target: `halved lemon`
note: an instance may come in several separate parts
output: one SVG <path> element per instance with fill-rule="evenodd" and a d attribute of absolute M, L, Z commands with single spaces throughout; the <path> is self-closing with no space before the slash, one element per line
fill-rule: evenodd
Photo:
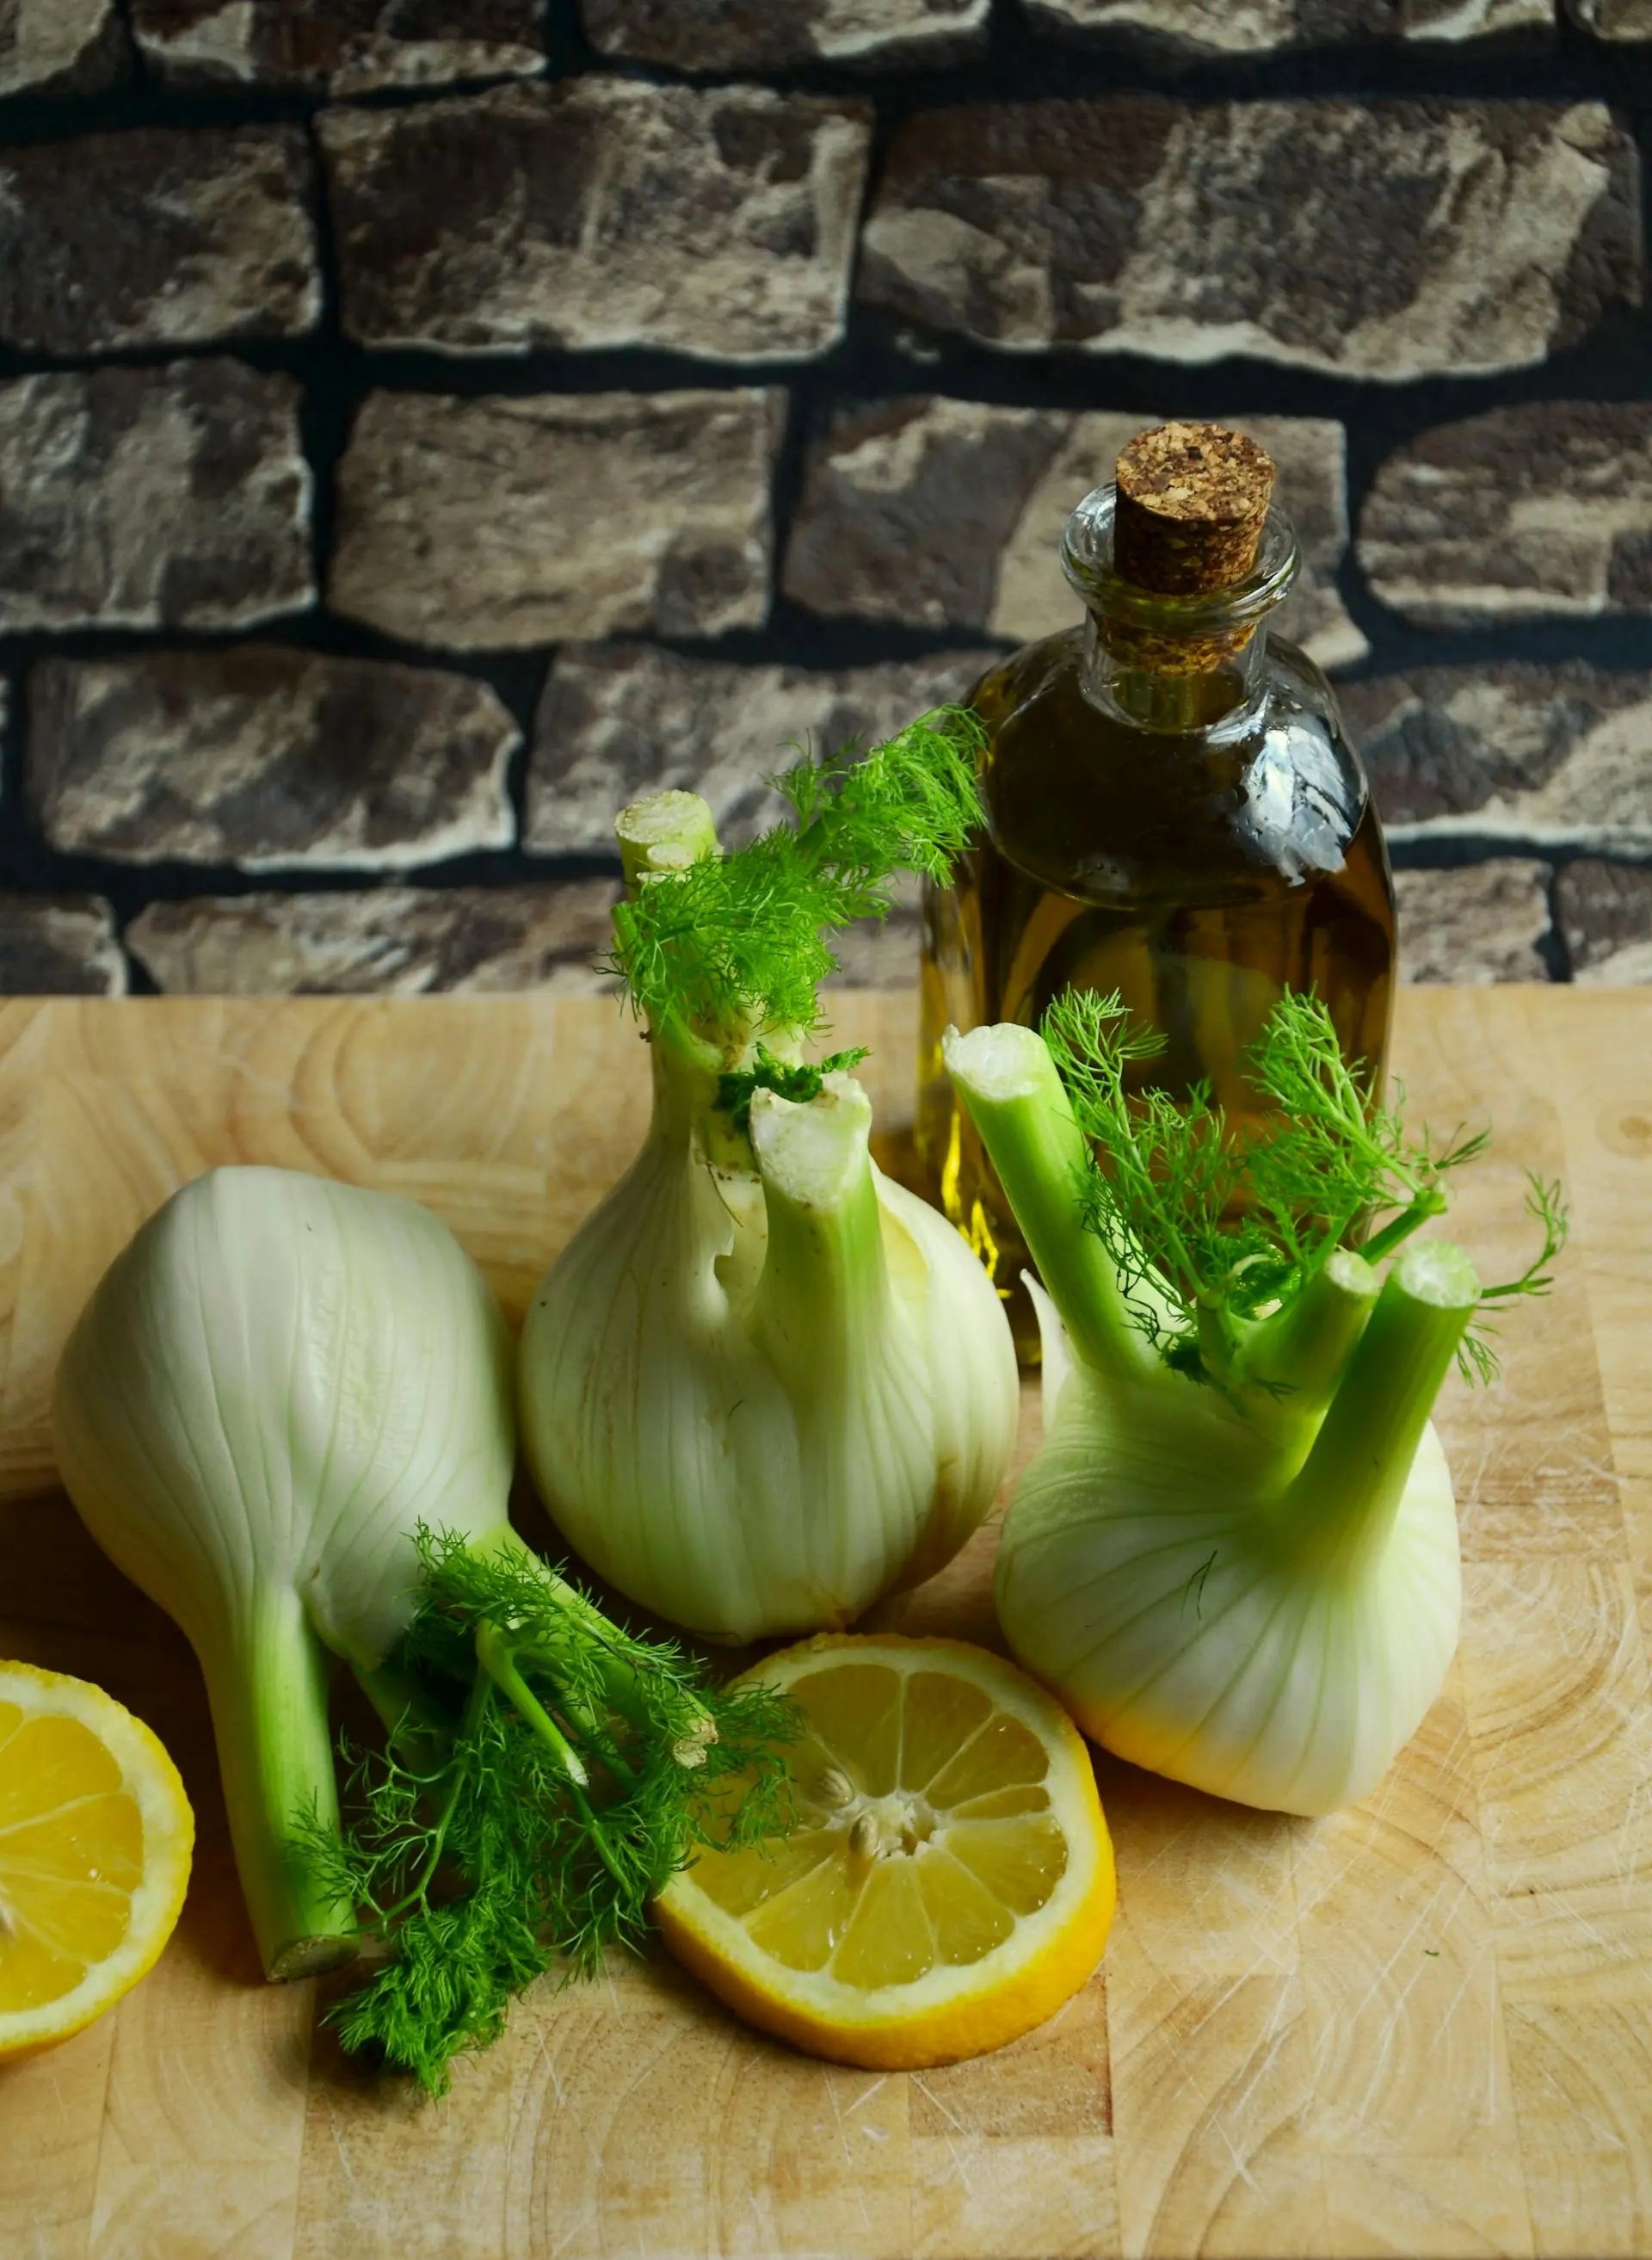
<path fill-rule="evenodd" d="M 88 1683 L 18 1663 L 0 1662 L 0 2059 L 32 2053 L 81 2030 L 134 1985 L 156 1962 L 178 1919 L 190 1872 L 194 1834 L 193 1815 L 175 1765 L 153 1732 L 110 1696 Z"/>
<path fill-rule="evenodd" d="M 981 2053 L 1041 2024 L 1086 1981 L 1099 1962 L 1116 1904 L 1113 1859 L 1088 1751 L 1066 1714 L 1041 1688 L 996 1655 L 953 1641 L 847 1635 L 816 1639 L 769 1657 L 747 1676 L 786 1691 L 801 1709 L 805 1734 L 790 1752 L 797 1811 L 788 1834 L 751 1849 L 707 1850 L 665 1886 L 654 1910 L 665 1941 L 688 1968 L 741 2017 L 810 2052 L 873 2070 L 919 2069 Z"/>

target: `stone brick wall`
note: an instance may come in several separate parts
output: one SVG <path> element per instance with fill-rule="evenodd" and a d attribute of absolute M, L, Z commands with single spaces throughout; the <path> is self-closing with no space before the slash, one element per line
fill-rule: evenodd
<path fill-rule="evenodd" d="M 1167 412 L 1238 420 L 1277 454 L 1308 560 L 1293 630 L 1340 678 L 1396 847 L 1413 978 L 1652 980 L 1652 325 L 1643 310 L 1643 161 L 1652 125 L 1652 0 L 0 0 L 0 986 L 16 990 L 406 990 L 589 984 L 615 885 L 607 826 L 623 797 L 662 783 L 703 789 L 732 836 L 761 819 L 761 779 L 788 740 L 877 733 L 966 683 L 987 654 L 1072 618 L 1053 547 L 1063 515 L 1133 430 Z M 911 919 L 854 947 L 859 978 L 909 976 Z"/>

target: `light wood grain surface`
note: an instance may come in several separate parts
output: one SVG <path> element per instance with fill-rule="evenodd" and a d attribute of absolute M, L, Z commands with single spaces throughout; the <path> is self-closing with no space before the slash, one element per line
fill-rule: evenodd
<path fill-rule="evenodd" d="M 992 2058 L 921 2076 L 880 2078 L 812 2063 L 733 2025 L 665 1962 L 629 1963 L 584 1991 L 538 1990 L 439 2109 L 346 2063 L 317 2020 L 315 1989 L 260 1984 L 228 1858 L 200 1683 L 185 1643 L 97 1554 L 53 1483 L 46 1405 L 54 1355 L 107 1259 L 171 1188 L 215 1162 L 275 1162 L 411 1193 L 447 1218 L 517 1315 L 544 1264 L 636 1145 L 647 1101 L 641 1048 L 611 1003 L 566 999 L 18 1002 L 0 1008 L 0 1650 L 96 1678 L 154 1723 L 181 1763 L 202 1825 L 199 1863 L 181 1928 L 156 1971 L 114 2013 L 61 2049 L 0 2073 L 0 2254 L 6 2260 L 290 2260 L 807 2254 L 1034 2260 L 1057 2255 L 1639 2255 L 1652 2247 L 1652 994 L 1511 990 L 1408 992 L 1398 1062 L 1420 1114 L 1494 1119 L 1494 1158 L 1462 1191 L 1457 1229 L 1490 1270 L 1520 1256 L 1520 1169 L 1565 1176 L 1577 1230 L 1553 1300 L 1510 1318 L 1503 1384 L 1476 1398 L 1451 1384 L 1441 1418 L 1457 1480 L 1467 1579 L 1461 1656 L 1415 1744 L 1365 1806 L 1320 1824 L 1253 1814 L 1098 1760 L 1118 1853 L 1121 1908 L 1102 1974 L 1048 2028 Z M 884 1620 L 992 1640 L 987 1533 L 958 1565 Z M 870 1043 L 885 1119 L 899 1113 L 913 1037 L 908 998 L 841 998 L 841 1040 Z"/>

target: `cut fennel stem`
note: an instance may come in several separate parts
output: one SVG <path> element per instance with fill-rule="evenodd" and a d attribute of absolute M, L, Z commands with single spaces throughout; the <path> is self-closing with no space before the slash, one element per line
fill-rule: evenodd
<path fill-rule="evenodd" d="M 1480 1296 L 1476 1275 L 1462 1251 L 1439 1242 L 1408 1248 L 1381 1282 L 1357 1255 L 1334 1255 L 1295 1305 L 1271 1321 L 1254 1367 L 1284 1386 L 1234 1400 L 1167 1368 L 1131 1320 L 1107 1250 L 1078 1224 L 1077 1191 L 1087 1153 L 1049 1051 L 1036 1032 L 1007 1024 L 948 1036 L 945 1056 L 1043 1274 L 1045 1440 L 1012 1497 L 998 1557 L 996 1598 L 1005 1633 L 1022 1662 L 1061 1693 L 1086 1732 L 1118 1756 L 1204 1791 L 1272 1810 L 1319 1815 L 1369 1794 L 1434 1702 L 1456 1645 L 1462 1596 L 1458 1539 L 1450 1474 L 1427 1415 Z"/>
<path fill-rule="evenodd" d="M 801 1057 L 796 1034 L 735 1014 L 722 1026 L 691 1028 L 670 1013 L 652 1019 L 653 1117 L 641 1154 L 547 1274 L 524 1324 L 518 1391 L 525 1448 L 540 1496 L 575 1550 L 630 1598 L 708 1639 L 730 1642 L 842 1627 L 883 1594 L 933 1573 L 955 1552 L 985 1514 L 1008 1463 L 1019 1407 L 1013 1346 L 1001 1305 L 979 1263 L 944 1218 L 877 1170 L 869 1155 L 870 1102 L 850 1075 L 831 1072 L 805 1101 L 756 1088 L 744 1128 L 727 1105 L 722 1078 L 750 1069 L 762 1043 L 781 1061 Z M 668 884 L 714 840 L 704 803 L 681 793 L 658 796 L 626 812 L 617 826 L 631 890 Z"/>

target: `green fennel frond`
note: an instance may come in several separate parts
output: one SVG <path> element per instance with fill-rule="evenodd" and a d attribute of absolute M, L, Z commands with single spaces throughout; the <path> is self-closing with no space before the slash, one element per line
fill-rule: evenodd
<path fill-rule="evenodd" d="M 1545 1296 L 1553 1287 L 1552 1264 L 1565 1245 L 1570 1226 L 1558 1181 L 1546 1181 L 1534 1172 L 1527 1172 L 1527 1211 L 1540 1226 L 1542 1237 L 1539 1251 L 1523 1272 L 1513 1279 L 1482 1289 L 1477 1308 L 1457 1352 L 1459 1371 L 1470 1382 L 1488 1383 L 1495 1379 L 1501 1366 L 1494 1338 L 1496 1329 L 1495 1307 L 1516 1298 Z"/>
<path fill-rule="evenodd" d="M 1458 1133 L 1443 1143 L 1406 1131 L 1399 1105 L 1384 1109 L 1344 1059 L 1329 1011 L 1315 995 L 1286 992 L 1273 1008 L 1247 1061 L 1250 1082 L 1264 1105 L 1245 1126 L 1232 1126 L 1204 1083 L 1180 1095 L 1130 1089 L 1128 1069 L 1161 1053 L 1162 1040 L 1131 1026 L 1119 997 L 1068 991 L 1050 1006 L 1041 1028 L 1093 1158 L 1078 1191 L 1083 1224 L 1107 1246 L 1134 1319 L 1174 1370 L 1221 1382 L 1235 1362 L 1248 1327 L 1291 1304 L 1339 1247 L 1379 1262 L 1447 1205 L 1444 1179 L 1486 1148 L 1486 1133 Z M 1544 1291 L 1566 1227 L 1557 1187 L 1537 1185 L 1531 1205 L 1544 1230 L 1544 1247 L 1521 1278 L 1484 1292 L 1482 1304 Z M 1465 1339 L 1464 1370 L 1488 1378 L 1496 1365 L 1482 1319 Z"/>
<path fill-rule="evenodd" d="M 855 1048 L 834 1054 L 814 1063 L 790 1063 L 777 1059 L 761 1042 L 756 1048 L 751 1064 L 745 1069 L 723 1073 L 718 1082 L 717 1105 L 740 1131 L 748 1130 L 753 1098 L 760 1088 L 797 1103 L 805 1103 L 819 1096 L 826 1075 L 835 1071 L 850 1071 L 869 1055 L 865 1048 Z"/>
<path fill-rule="evenodd" d="M 792 818 L 727 855 L 704 857 L 683 870 L 648 876 L 614 913 L 615 945 L 609 969 L 619 974 L 634 1009 L 653 1025 L 674 1017 L 706 1033 L 778 1028 L 805 1035 L 821 1024 L 817 991 L 838 964 L 826 936 L 863 918 L 883 918 L 891 906 L 890 881 L 903 871 L 942 880 L 983 818 L 976 773 L 986 733 L 972 712 L 935 709 L 862 757 L 853 747 L 820 762 L 804 761 L 771 782 L 790 805 Z"/>
<path fill-rule="evenodd" d="M 784 1749 L 797 1730 L 787 1700 L 762 1686 L 719 1689 L 675 1643 L 629 1635 L 529 1553 L 471 1552 L 457 1536 L 419 1532 L 420 1601 L 396 1661 L 420 1697 L 382 1753 L 349 1752 L 348 1826 L 338 1838 L 308 1822 L 297 1829 L 297 1852 L 337 1901 L 358 1910 L 383 1958 L 368 1981 L 329 2013 L 346 2048 L 369 2050 L 438 2095 L 447 2088 L 452 2056 L 497 2039 L 512 1995 L 546 1971 L 590 1975 L 608 1946 L 637 1946 L 647 1933 L 648 1899 L 705 1842 L 753 1842 L 783 1829 L 790 1806 Z M 718 1794 L 739 1776 L 740 1797 L 731 1820 Z"/>

